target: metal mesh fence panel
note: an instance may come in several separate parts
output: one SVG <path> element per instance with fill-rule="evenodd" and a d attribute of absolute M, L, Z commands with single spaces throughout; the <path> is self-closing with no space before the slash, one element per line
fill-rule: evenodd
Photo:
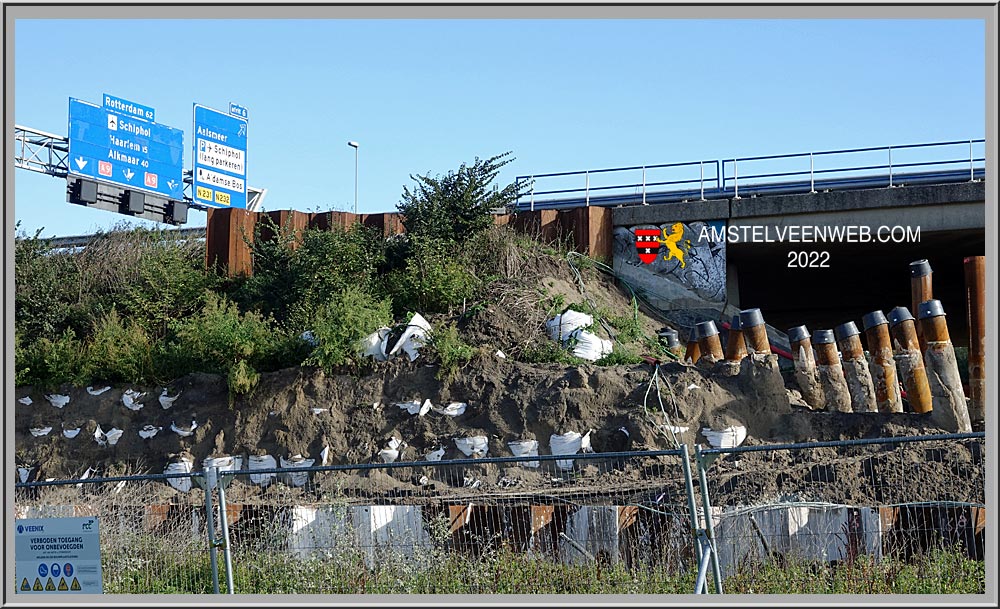
<path fill-rule="evenodd" d="M 21 485 L 15 489 L 14 508 L 15 518 L 83 517 L 98 517 L 102 562 L 104 593 L 212 593 L 212 585 L 206 536 L 204 493 L 175 493 L 163 480 L 123 479 L 106 482 L 64 482 L 27 486 Z M 183 478 L 178 484 L 190 483 L 190 478 Z"/>
<path fill-rule="evenodd" d="M 761 446 L 701 451 L 700 462 L 704 467 L 718 556 L 726 592 L 875 593 L 946 593 L 984 587 L 985 499 L 984 438 L 982 433 L 916 438 L 894 438 L 777 446 Z"/>
<path fill-rule="evenodd" d="M 687 496 L 678 450 L 652 454 L 582 455 L 561 458 L 547 457 L 488 459 L 274 470 L 238 471 L 226 490 L 235 588 L 238 593 L 498 593 L 560 592 L 594 588 L 645 573 L 646 585 L 677 586 L 688 574 L 692 551 Z"/>

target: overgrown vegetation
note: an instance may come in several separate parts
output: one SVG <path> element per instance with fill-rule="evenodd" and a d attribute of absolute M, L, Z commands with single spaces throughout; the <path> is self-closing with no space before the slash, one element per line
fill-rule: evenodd
<path fill-rule="evenodd" d="M 439 379 L 451 379 L 477 351 L 462 340 L 458 327 L 522 284 L 525 262 L 554 247 L 494 225 L 493 210 L 507 208 L 518 196 L 516 184 L 495 185 L 500 170 L 513 160 L 509 152 L 465 164 L 443 175 L 411 176 L 415 184 L 404 187 L 398 207 L 407 232 L 387 238 L 382 232 L 359 223 L 345 228 L 293 230 L 262 216 L 251 235 L 243 235 L 250 246 L 253 271 L 249 276 L 232 278 L 207 265 L 203 240 L 177 240 L 169 232 L 118 225 L 78 250 L 54 248 L 38 235 L 18 234 L 15 245 L 15 340 L 16 382 L 53 390 L 62 384 L 83 385 L 96 381 L 119 383 L 164 383 L 193 371 L 224 374 L 233 398 L 253 392 L 262 372 L 300 365 L 357 371 L 366 363 L 358 351 L 361 338 L 414 312 L 439 319 L 430 348 L 440 362 Z M 539 333 L 539 340 L 512 355 L 521 361 L 575 364 L 584 362 Z M 640 338 L 641 329 L 635 320 L 587 310 L 595 316 L 594 331 L 603 319 L 624 343 Z M 561 312 L 568 305 L 559 294 L 541 305 L 527 299 L 521 304 L 536 316 Z M 637 361 L 628 349 L 617 348 L 601 365 Z M 588 270 L 585 258 L 576 257 L 574 268 Z"/>

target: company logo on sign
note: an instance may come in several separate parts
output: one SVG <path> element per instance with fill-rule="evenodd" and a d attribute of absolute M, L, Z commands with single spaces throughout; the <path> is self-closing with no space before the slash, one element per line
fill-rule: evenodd
<path fill-rule="evenodd" d="M 28 525 L 26 526 L 22 525 L 18 525 L 17 529 L 18 533 L 29 532 L 44 532 L 44 525 Z"/>
<path fill-rule="evenodd" d="M 17 531 L 19 534 L 23 533 L 24 529 L 23 525 L 18 525 L 17 527 Z"/>

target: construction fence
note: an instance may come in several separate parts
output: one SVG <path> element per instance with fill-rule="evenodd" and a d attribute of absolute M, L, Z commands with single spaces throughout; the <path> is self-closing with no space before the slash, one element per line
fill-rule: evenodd
<path fill-rule="evenodd" d="M 664 451 L 536 456 L 299 467 L 260 467 L 261 459 L 215 459 L 203 471 L 127 477 L 33 482 L 15 485 L 15 518 L 97 516 L 100 529 L 105 593 L 283 593 L 536 592 L 537 587 L 581 590 L 581 579 L 619 578 L 642 592 L 726 592 L 731 585 L 744 592 L 774 567 L 786 567 L 806 585 L 819 567 L 888 560 L 913 561 L 939 548 L 957 551 L 982 565 L 985 536 L 984 433 L 709 449 L 681 447 Z M 923 577 L 945 588 L 949 574 L 924 571 Z M 482 575 L 504 573 L 504 582 Z"/>

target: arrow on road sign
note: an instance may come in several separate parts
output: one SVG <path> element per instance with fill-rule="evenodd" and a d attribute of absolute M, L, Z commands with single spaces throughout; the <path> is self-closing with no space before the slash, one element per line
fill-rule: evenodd
<path fill-rule="evenodd" d="M 81 157 L 78 157 L 78 158 L 74 160 L 80 170 L 84 169 L 88 163 L 89 162 Z"/>
<path fill-rule="evenodd" d="M 130 181 L 135 174 L 133 173 L 131 169 L 125 169 L 123 172 L 124 177 L 125 175 L 126 180 Z"/>

